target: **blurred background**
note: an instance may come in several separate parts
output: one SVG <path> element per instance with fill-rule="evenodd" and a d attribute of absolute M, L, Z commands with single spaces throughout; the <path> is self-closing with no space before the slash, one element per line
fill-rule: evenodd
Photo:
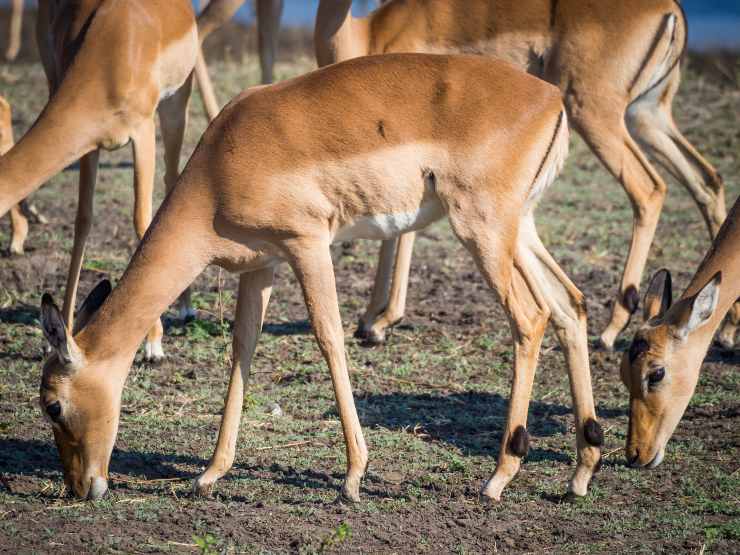
<path fill-rule="evenodd" d="M 740 51 L 740 0 L 682 0 L 689 22 L 689 47 L 695 52 Z M 298 51 L 312 56 L 311 35 L 318 0 L 285 0 L 285 7 L 281 40 L 281 57 L 292 56 Z M 244 53 L 255 49 L 256 43 L 253 33 L 243 33 L 243 27 L 251 28 L 254 23 L 254 8 L 252 0 L 248 0 L 238 14 L 234 23 L 218 35 L 209 39 L 207 46 L 210 55 L 241 58 Z M 35 18 L 30 13 L 24 23 L 24 45 L 23 52 L 25 57 L 34 56 L 32 25 Z M 0 49 L 6 43 L 8 0 L 0 0 Z M 363 15 L 377 6 L 377 0 L 355 0 L 353 8 L 356 15 Z M 35 10 L 37 0 L 27 0 L 28 9 Z M 201 0 L 193 0 L 197 8 Z"/>

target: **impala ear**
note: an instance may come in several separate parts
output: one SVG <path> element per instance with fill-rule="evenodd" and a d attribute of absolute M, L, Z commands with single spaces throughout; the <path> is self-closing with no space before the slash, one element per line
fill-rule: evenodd
<path fill-rule="evenodd" d="M 694 331 L 708 322 L 714 314 L 716 310 L 719 298 L 720 287 L 722 278 L 721 272 L 717 272 L 697 294 L 691 299 L 689 313 L 684 323 L 678 326 L 678 332 L 684 338 Z"/>
<path fill-rule="evenodd" d="M 81 352 L 67 328 L 64 322 L 64 319 L 60 311 L 49 294 L 44 294 L 42 300 L 40 321 L 45 336 L 50 345 L 56 352 L 61 362 L 72 368 L 78 368 L 82 366 L 84 359 Z"/>
<path fill-rule="evenodd" d="M 74 336 L 85 327 L 92 317 L 102 305 L 110 294 L 113 289 L 109 280 L 105 279 L 100 282 L 89 294 L 83 303 L 75 318 L 75 323 L 73 333 Z"/>
<path fill-rule="evenodd" d="M 653 276 L 647 290 L 644 301 L 644 320 L 647 321 L 656 317 L 662 317 L 672 304 L 672 281 L 670 272 L 666 269 L 662 269 Z"/>

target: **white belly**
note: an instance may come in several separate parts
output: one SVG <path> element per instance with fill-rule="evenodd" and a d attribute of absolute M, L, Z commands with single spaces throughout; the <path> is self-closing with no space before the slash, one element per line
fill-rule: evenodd
<path fill-rule="evenodd" d="M 417 211 L 388 214 L 378 214 L 360 218 L 340 228 L 335 234 L 334 241 L 344 241 L 356 239 L 374 239 L 381 240 L 393 238 L 406 232 L 422 229 L 443 216 L 445 211 L 438 199 L 434 198 L 422 204 Z"/>

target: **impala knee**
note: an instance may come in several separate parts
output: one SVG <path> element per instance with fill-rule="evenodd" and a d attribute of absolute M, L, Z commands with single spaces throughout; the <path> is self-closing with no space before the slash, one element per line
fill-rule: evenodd
<path fill-rule="evenodd" d="M 525 427 L 520 425 L 515 429 L 508 442 L 508 448 L 511 453 L 521 459 L 527 455 L 529 447 L 529 436 Z"/>

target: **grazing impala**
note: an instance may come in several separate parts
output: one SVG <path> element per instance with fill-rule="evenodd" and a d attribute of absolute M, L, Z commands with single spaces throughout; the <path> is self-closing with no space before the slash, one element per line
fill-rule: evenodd
<path fill-rule="evenodd" d="M 206 132 L 174 189 L 170 192 L 120 282 L 98 312 L 89 316 L 104 299 L 107 285 L 99 286 L 83 308 L 80 333 L 72 334 L 48 294 L 42 302 L 42 326 L 55 353 L 44 364 L 40 396 L 43 409 L 51 420 L 69 486 L 80 496 L 99 497 L 106 489 L 107 470 L 117 430 L 122 389 L 138 344 L 154 320 L 207 265 L 212 263 L 241 274 L 233 341 L 234 361 L 216 450 L 205 472 L 195 482 L 196 491 L 204 493 L 233 465 L 246 380 L 272 288 L 274 266 L 287 260 L 300 282 L 315 335 L 330 370 L 347 448 L 348 470 L 342 494 L 355 501 L 369 457 L 352 396 L 330 251 L 331 242 L 359 238 L 383 239 L 424 226 L 445 215 L 502 303 L 512 328 L 515 356 L 511 400 L 496 472 L 482 493 L 496 500 L 516 473 L 528 447 L 526 420 L 538 354 L 547 321 L 552 319 L 568 364 L 575 416 L 578 460 L 570 488 L 574 495 L 583 495 L 600 459 L 601 430 L 595 419 L 587 346 L 584 298 L 540 243 L 532 217 L 536 202 L 556 176 L 567 153 L 568 132 L 565 114 L 557 89 L 504 63 L 478 57 L 407 54 L 361 58 L 326 68 L 280 84 L 247 91 L 226 107 Z"/>
<path fill-rule="evenodd" d="M 626 453 L 628 462 L 631 466 L 654 468 L 663 461 L 666 445 L 678 424 L 695 390 L 702 363 L 715 331 L 740 295 L 740 198 L 735 204 L 703 261 L 680 299 L 672 305 L 671 277 L 667 270 L 660 271 L 653 278 L 645 298 L 645 324 L 635 335 L 630 348 L 622 358 L 621 377 L 630 394 L 630 414 Z"/>
<path fill-rule="evenodd" d="M 179 160 L 187 116 L 187 107 L 191 86 L 191 76 L 199 46 L 193 10 L 189 0 L 86 0 L 61 4 L 42 0 L 39 4 L 39 45 L 50 86 L 50 100 L 32 128 L 0 161 L 0 216 L 69 164 L 81 158 L 78 214 L 75 224 L 75 238 L 64 303 L 65 321 L 71 326 L 76 293 L 86 240 L 92 223 L 93 201 L 99 149 L 116 149 L 132 141 L 134 154 L 135 226 L 138 237 L 142 238 L 151 220 L 155 161 L 155 110 L 159 112 L 165 148 L 166 183 L 172 187 L 179 173 Z M 158 322 L 147 337 L 146 358 L 161 358 L 162 324 Z M 13 244 L 22 248 L 23 229 L 13 229 Z"/>
<path fill-rule="evenodd" d="M 258 44 L 263 85 L 273 82 L 273 73 L 278 43 L 278 36 L 283 8 L 283 0 L 256 0 Z M 246 0 L 207 0 L 200 5 L 205 5 L 203 12 L 198 18 L 198 29 L 201 43 L 214 31 L 230 20 Z M 220 109 L 208 72 L 206 64 L 201 52 L 198 57 L 196 67 L 196 78 L 201 94 L 206 112 L 211 121 L 216 117 Z"/>
<path fill-rule="evenodd" d="M 633 237 L 617 298 L 613 305 L 611 320 L 601 337 L 602 344 L 609 349 L 639 305 L 638 289 L 666 192 L 666 185 L 644 155 L 643 147 L 690 191 L 702 212 L 711 236 L 715 236 L 726 214 L 721 177 L 676 128 L 671 112 L 672 102 L 680 81 L 679 62 L 686 45 L 686 22 L 680 5 L 674 0 L 615 0 L 598 2 L 578 0 L 390 0 L 366 18 L 354 18 L 351 13 L 351 0 L 321 0 L 316 21 L 315 45 L 318 64 L 324 65 L 356 56 L 394 52 L 469 52 L 500 57 L 560 87 L 572 124 L 611 173 L 620 181 L 631 201 L 634 213 Z M 403 316 L 414 235 L 408 235 L 383 243 L 372 300 L 359 325 L 358 334 L 372 342 L 383 342 L 386 329 Z M 734 327 L 730 323 L 722 335 L 727 344 L 734 335 Z"/>

